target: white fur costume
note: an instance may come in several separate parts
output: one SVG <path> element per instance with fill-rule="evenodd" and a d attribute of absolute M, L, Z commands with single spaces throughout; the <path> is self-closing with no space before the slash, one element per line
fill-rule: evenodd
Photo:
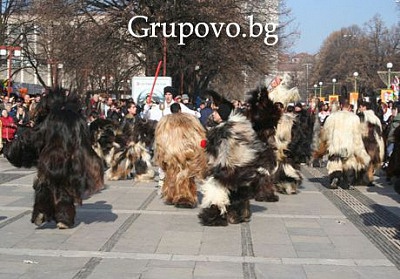
<path fill-rule="evenodd" d="M 360 120 L 358 116 L 351 112 L 347 111 L 339 111 L 332 113 L 326 120 L 321 135 L 321 144 L 323 149 L 327 150 L 329 158 L 327 169 L 331 179 L 332 180 L 340 177 L 334 177 L 338 174 L 342 176 L 345 171 L 353 171 L 358 172 L 366 168 L 370 161 L 370 158 L 364 147 L 361 130 Z M 336 187 L 336 185 L 331 184 L 332 187 Z M 352 180 L 345 183 L 352 183 Z M 345 185 L 346 189 L 349 185 Z"/>

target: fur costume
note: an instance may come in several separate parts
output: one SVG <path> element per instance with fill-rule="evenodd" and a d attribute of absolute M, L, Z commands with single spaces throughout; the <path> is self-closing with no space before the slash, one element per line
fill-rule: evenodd
<path fill-rule="evenodd" d="M 321 126 L 318 115 L 319 113 L 319 99 L 315 97 L 314 111 L 310 111 L 312 112 L 313 122 L 312 127 L 313 133 L 312 131 L 311 151 L 313 153 L 313 158 L 317 157 L 316 154 L 320 148 L 320 144 Z"/>
<path fill-rule="evenodd" d="M 374 172 L 380 168 L 384 159 L 385 151 L 385 145 L 382 134 L 383 133 L 380 119 L 376 116 L 373 110 L 367 110 L 359 114 L 361 121 L 361 127 L 362 137 L 365 148 L 371 159 L 365 171 L 366 171 L 365 177 L 361 180 L 361 184 L 367 184 L 372 185 L 374 178 Z"/>
<path fill-rule="evenodd" d="M 400 194 L 400 126 L 398 126 L 394 131 L 394 148 L 392 153 L 389 159 L 389 164 L 386 170 L 386 174 L 389 179 L 391 179 L 394 186 L 394 190 L 399 194 Z"/>
<path fill-rule="evenodd" d="M 249 105 L 249 109 L 247 112 L 247 116 L 251 121 L 253 128 L 256 132 L 259 139 L 267 144 L 272 148 L 274 148 L 278 165 L 276 170 L 273 175 L 273 180 L 275 184 L 280 192 L 289 194 L 296 193 L 298 187 L 302 181 L 302 177 L 299 171 L 299 162 L 296 162 L 294 155 L 299 144 L 291 145 L 293 152 L 288 148 L 292 142 L 292 138 L 297 138 L 301 136 L 299 132 L 293 136 L 292 128 L 299 125 L 295 125 L 297 118 L 294 114 L 282 114 L 278 107 L 274 105 L 268 94 L 269 94 L 265 87 L 260 90 L 255 90 L 250 92 L 250 97 L 248 101 Z"/>
<path fill-rule="evenodd" d="M 197 188 L 195 182 L 196 178 L 201 179 L 204 177 L 204 173 L 207 168 L 207 162 L 206 155 L 200 143 L 205 140 L 205 131 L 199 120 L 195 116 L 185 113 L 179 112 L 163 116 L 157 124 L 155 134 L 155 161 L 158 165 L 165 173 L 164 183 L 161 190 L 163 198 L 166 204 L 172 204 L 179 207 L 195 207 L 197 204 Z"/>
<path fill-rule="evenodd" d="M 282 112 L 278 107 L 274 105 L 273 101 L 269 98 L 269 94 L 267 88 L 262 88 L 259 90 L 254 90 L 249 92 L 249 97 L 247 101 L 249 108 L 246 112 L 246 116 L 250 121 L 259 139 L 267 144 L 271 145 L 271 147 L 275 145 L 275 141 L 274 136 L 275 136 L 276 128 L 280 119 Z"/>
<path fill-rule="evenodd" d="M 243 115 L 239 114 L 235 114 L 230 116 L 228 120 L 210 128 L 207 132 L 207 145 L 206 150 L 208 157 L 209 168 L 206 182 L 202 186 L 202 210 L 199 215 L 200 220 L 203 225 L 216 226 L 224 226 L 230 223 L 234 224 L 249 221 L 251 216 L 250 205 L 249 199 L 254 197 L 258 201 L 278 201 L 279 197 L 275 193 L 275 188 L 272 179 L 272 174 L 276 167 L 276 163 L 274 149 L 259 140 L 256 133 L 252 127 L 252 123 Z"/>
<path fill-rule="evenodd" d="M 274 79 L 274 80 L 271 84 L 272 90 L 270 90 L 269 94 L 269 98 L 274 102 L 278 102 L 282 103 L 285 107 L 290 103 L 296 103 L 300 101 L 301 99 L 298 88 L 296 87 L 289 88 L 289 87 L 291 83 L 291 79 L 290 75 L 286 74 L 285 73 L 282 77 L 278 77 Z"/>
<path fill-rule="evenodd" d="M 320 149 L 315 153 L 317 157 L 321 157 L 326 153 L 328 153 L 328 159 L 327 168 L 331 184 L 331 188 L 337 188 L 340 184 L 344 189 L 348 189 L 350 185 L 354 185 L 356 173 L 357 173 L 366 168 L 370 161 L 370 157 L 366 151 L 362 139 L 360 120 L 358 116 L 351 112 L 347 111 L 338 111 L 331 114 L 326 120 L 322 130 L 321 129 Z"/>
<path fill-rule="evenodd" d="M 91 123 L 91 136 L 93 146 L 96 152 L 104 161 L 106 168 L 107 166 L 106 177 L 109 180 L 120 180 L 127 179 L 133 175 L 135 180 L 142 181 L 152 180 L 155 175 L 151 161 L 151 156 L 149 149 L 153 142 L 155 125 L 155 121 L 141 119 L 137 118 L 134 124 L 127 124 L 120 128 L 115 126 L 111 120 L 98 119 Z"/>
<path fill-rule="evenodd" d="M 33 187 L 35 191 L 34 203 L 31 221 L 39 226 L 44 222 L 54 220 L 60 229 L 73 227 L 76 212 L 75 203 L 81 204 L 83 195 L 95 193 L 103 188 L 103 168 L 101 160 L 93 150 L 91 146 L 89 130 L 86 122 L 80 111 L 80 102 L 72 95 L 66 95 L 63 90 L 50 91 L 38 104 L 34 127 L 30 129 L 13 141 L 6 155 L 7 159 L 16 167 L 37 167 L 37 175 Z"/>
<path fill-rule="evenodd" d="M 118 127 L 111 120 L 99 118 L 90 123 L 89 128 L 90 126 L 90 132 L 91 140 L 93 148 L 100 158 L 102 158 L 105 167 L 109 167 L 111 163 L 112 158 L 114 151 L 114 147 L 121 147 L 116 141 L 116 131 Z"/>
<path fill-rule="evenodd" d="M 289 146 L 292 141 L 292 137 L 295 137 L 299 135 L 299 133 L 295 134 L 292 131 L 294 126 L 296 126 L 297 119 L 297 115 L 290 113 L 285 113 L 281 117 L 276 130 L 275 138 L 277 150 L 276 154 L 277 154 L 278 167 L 277 171 L 275 175 L 275 182 L 279 191 L 282 193 L 291 194 L 297 193 L 297 188 L 301 185 L 302 181 L 302 177 L 300 170 L 299 162 L 295 162 L 294 155 L 297 151 L 296 145 Z"/>

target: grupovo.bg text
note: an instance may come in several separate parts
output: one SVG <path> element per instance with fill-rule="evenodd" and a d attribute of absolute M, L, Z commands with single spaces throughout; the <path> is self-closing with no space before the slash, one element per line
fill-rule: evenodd
<path fill-rule="evenodd" d="M 153 38 L 157 38 L 157 31 L 161 31 L 163 37 L 170 38 L 179 38 L 179 42 L 178 45 L 185 45 L 185 39 L 193 35 L 199 38 L 206 38 L 209 34 L 219 38 L 223 32 L 230 38 L 235 38 L 239 36 L 245 37 L 257 38 L 265 33 L 264 44 L 268 46 L 273 46 L 277 44 L 278 38 L 276 31 L 278 24 L 274 23 L 265 23 L 264 25 L 258 22 L 254 22 L 253 14 L 248 17 L 249 23 L 249 33 L 241 33 L 241 26 L 237 23 L 231 22 L 227 24 L 222 22 L 210 22 L 212 23 L 200 22 L 195 24 L 187 22 L 183 23 L 148 22 L 148 17 L 139 15 L 131 18 L 128 24 L 128 30 L 131 35 L 136 38 L 144 38 L 148 37 Z M 139 23 L 147 23 L 149 27 L 142 27 L 138 30 L 133 30 L 133 26 Z"/>

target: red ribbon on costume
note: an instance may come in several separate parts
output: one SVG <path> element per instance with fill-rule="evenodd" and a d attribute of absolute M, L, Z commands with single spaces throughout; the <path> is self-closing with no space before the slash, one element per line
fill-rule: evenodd
<path fill-rule="evenodd" d="M 202 141 L 201 139 L 200 145 L 202 148 L 206 148 L 207 144 L 207 140 L 203 139 Z"/>

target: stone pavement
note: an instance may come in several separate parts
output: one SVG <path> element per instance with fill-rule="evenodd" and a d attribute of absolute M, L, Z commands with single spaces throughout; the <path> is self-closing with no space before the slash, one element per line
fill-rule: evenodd
<path fill-rule="evenodd" d="M 76 279 L 129 278 L 153 279 L 160 278 L 182 279 L 193 278 L 246 278 L 287 278 L 330 279 L 374 278 L 400 279 L 400 196 L 377 176 L 377 186 L 368 188 L 359 186 L 354 190 L 328 190 L 325 170 L 303 166 L 304 182 L 297 195 L 280 195 L 280 201 L 276 203 L 252 202 L 252 221 L 246 223 L 224 227 L 204 227 L 199 224 L 197 216 L 199 209 L 183 209 L 163 204 L 157 193 L 156 182 L 136 183 L 132 180 L 118 181 L 106 181 L 106 189 L 84 201 L 84 205 L 78 208 L 75 228 L 65 230 L 58 230 L 52 222 L 38 228 L 30 223 L 33 196 L 32 183 L 35 176 L 35 169 L 15 169 L 4 158 L 0 158 L 0 279 L 27 278 L 53 279 L 72 278 Z"/>

